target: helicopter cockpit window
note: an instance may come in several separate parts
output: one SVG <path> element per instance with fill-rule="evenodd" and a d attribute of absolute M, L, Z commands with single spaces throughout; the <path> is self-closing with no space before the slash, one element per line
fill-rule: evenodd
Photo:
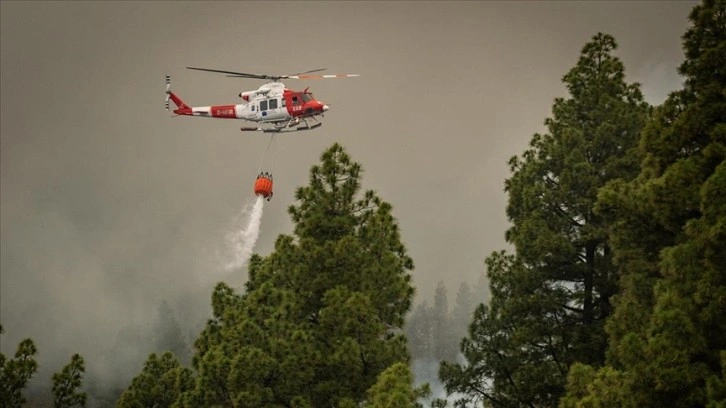
<path fill-rule="evenodd" d="M 292 97 L 292 101 L 293 105 L 299 105 L 299 103 L 298 96 L 296 95 Z"/>
<path fill-rule="evenodd" d="M 276 109 L 277 107 L 277 99 L 273 99 L 269 100 L 269 109 Z"/>
<path fill-rule="evenodd" d="M 267 100 L 264 100 L 260 101 L 260 110 L 262 111 L 266 111 L 268 108 L 267 104 L 268 106 Z"/>
<path fill-rule="evenodd" d="M 304 94 L 306 93 L 302 94 L 302 98 L 304 102 L 308 102 L 312 100 L 313 100 L 311 94 Z"/>

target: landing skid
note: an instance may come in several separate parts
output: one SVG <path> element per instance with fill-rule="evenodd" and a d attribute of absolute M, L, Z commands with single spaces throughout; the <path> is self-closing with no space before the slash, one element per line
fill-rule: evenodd
<path fill-rule="evenodd" d="M 284 133 L 302 131 L 310 130 L 315 129 L 323 125 L 322 123 L 318 123 L 311 126 L 299 126 L 295 128 L 273 128 L 251 127 L 241 127 L 241 131 L 260 131 L 264 133 Z"/>

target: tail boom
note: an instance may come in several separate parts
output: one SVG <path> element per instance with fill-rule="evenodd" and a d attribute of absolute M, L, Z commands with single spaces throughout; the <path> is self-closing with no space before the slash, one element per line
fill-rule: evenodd
<path fill-rule="evenodd" d="M 167 111 L 169 107 L 169 100 L 173 101 L 177 108 L 172 111 L 178 115 L 197 116 L 218 118 L 239 119 L 243 118 L 241 112 L 244 108 L 244 105 L 223 105 L 211 106 L 191 107 L 184 102 L 180 97 L 170 90 L 170 85 L 171 79 L 169 75 L 166 75 L 166 96 L 165 100 Z"/>

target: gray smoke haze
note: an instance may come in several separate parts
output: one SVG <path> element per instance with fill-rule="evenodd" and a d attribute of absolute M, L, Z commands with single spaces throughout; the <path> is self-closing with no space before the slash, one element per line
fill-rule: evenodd
<path fill-rule="evenodd" d="M 1 352 L 11 355 L 20 339 L 31 336 L 39 347 L 41 370 L 34 380 L 49 388 L 50 378 L 77 351 L 85 357 L 90 373 L 98 372 L 110 380 L 140 371 L 140 363 L 150 351 L 127 341 L 126 354 L 108 358 L 108 350 L 135 332 L 152 331 L 157 307 L 166 299 L 184 329 L 193 332 L 208 315 L 211 287 L 220 279 L 241 288 L 247 271 L 225 272 L 214 260 L 233 216 L 250 196 L 267 138 L 239 132 L 242 122 L 171 116 L 163 110 L 164 73 L 172 74 L 172 88 L 190 105 L 236 103 L 239 91 L 258 88 L 261 82 L 185 70 L 188 65 L 257 73 L 284 74 L 325 67 L 329 73 L 357 73 L 362 77 L 342 80 L 286 82 L 291 89 L 310 89 L 331 107 L 320 130 L 281 137 L 262 167 L 275 175 L 275 197 L 266 207 L 256 251 L 269 254 L 277 236 L 293 229 L 286 207 L 294 203 L 294 189 L 307 183 L 309 169 L 329 145 L 339 141 L 364 168 L 364 188 L 374 189 L 393 206 L 405 242 L 416 264 L 414 276 L 418 299 L 431 297 L 437 281 L 444 280 L 451 293 L 463 281 L 474 282 L 483 271 L 483 260 L 491 251 L 504 248 L 507 160 L 525 149 L 533 133 L 542 131 L 554 98 L 566 94 L 559 79 L 575 64 L 582 46 L 599 30 L 616 36 L 628 80 L 640 82 L 650 103 L 659 103 L 681 84 L 675 68 L 682 62 L 681 40 L 693 2 L 15 2 L 0 1 L 0 320 L 5 328 Z"/>

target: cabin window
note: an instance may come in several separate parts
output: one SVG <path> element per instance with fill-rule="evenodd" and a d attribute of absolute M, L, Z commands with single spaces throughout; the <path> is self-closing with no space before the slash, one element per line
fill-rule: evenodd
<path fill-rule="evenodd" d="M 255 110 L 255 105 L 251 105 L 251 111 L 254 112 Z"/>
<path fill-rule="evenodd" d="M 299 105 L 299 103 L 297 95 L 293 96 L 292 99 L 293 105 Z"/>
<path fill-rule="evenodd" d="M 267 100 L 262 100 L 264 101 L 260 101 L 260 110 L 262 111 L 266 111 L 268 108 L 267 103 L 268 105 Z"/>
<path fill-rule="evenodd" d="M 273 99 L 269 100 L 269 109 L 276 109 L 277 107 L 277 99 Z"/>
<path fill-rule="evenodd" d="M 281 105 L 282 107 L 286 107 L 286 99 L 283 97 L 281 100 Z"/>

